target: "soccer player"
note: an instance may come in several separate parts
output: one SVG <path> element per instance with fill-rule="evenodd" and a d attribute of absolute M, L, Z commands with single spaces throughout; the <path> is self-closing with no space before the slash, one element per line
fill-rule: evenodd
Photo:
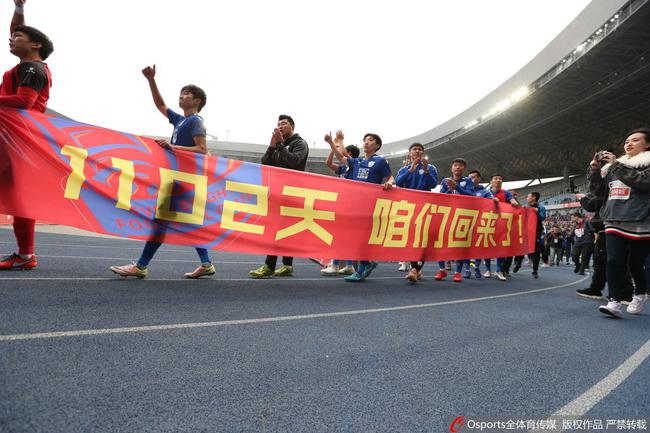
<path fill-rule="evenodd" d="M 452 161 L 451 172 L 453 176 L 442 179 L 442 188 L 439 192 L 449 194 L 474 195 L 474 185 L 472 180 L 468 177 L 463 176 L 467 164 L 464 158 L 457 158 Z M 458 260 L 456 263 L 456 271 L 453 278 L 453 282 L 462 282 L 462 276 L 461 272 L 466 260 Z M 438 262 L 440 269 L 433 279 L 440 281 L 445 279 L 447 275 L 444 261 L 440 261 Z"/>
<path fill-rule="evenodd" d="M 321 274 L 326 276 L 339 275 L 350 275 L 355 272 L 354 261 L 346 259 L 344 267 L 340 267 L 341 260 L 335 259 L 325 268 L 320 270 Z M 340 177 L 346 179 L 352 179 L 352 172 L 350 169 L 348 164 L 337 164 L 333 162 L 334 154 L 331 150 L 325 163 L 332 171 Z M 340 130 L 336 132 L 336 136 L 334 142 L 344 156 L 346 157 L 358 158 L 360 154 L 360 151 L 358 147 L 354 145 L 350 145 L 343 147 L 344 134 Z"/>
<path fill-rule="evenodd" d="M 377 184 L 383 184 L 384 190 L 391 190 L 395 185 L 395 181 L 393 177 L 388 163 L 386 159 L 375 154 L 381 147 L 382 141 L 379 135 L 372 133 L 368 133 L 363 136 L 365 158 L 358 158 L 344 157 L 332 140 L 330 134 L 325 135 L 325 140 L 330 146 L 336 158 L 343 164 L 347 164 L 352 173 L 353 180 Z M 361 261 L 356 272 L 343 278 L 350 282 L 359 282 L 365 280 L 377 266 L 379 263 L 372 261 Z"/>
<path fill-rule="evenodd" d="M 471 170 L 469 176 L 472 180 L 474 187 L 474 196 L 482 198 L 493 199 L 492 194 L 489 189 L 481 185 L 481 173 L 477 170 Z M 491 259 L 483 259 L 486 267 L 486 273 L 482 276 L 480 269 L 481 259 L 474 259 L 473 264 L 476 278 L 479 279 L 483 276 L 487 278 L 491 278 Z M 465 278 L 471 278 L 471 271 L 468 266 L 465 272 Z M 471 267 L 471 262 L 469 264 Z"/>
<path fill-rule="evenodd" d="M 500 174 L 493 174 L 491 177 L 490 187 L 489 189 L 495 202 L 509 203 L 514 206 L 520 205 L 519 204 L 514 196 L 510 191 L 503 189 L 502 185 L 503 183 L 503 176 Z M 508 258 L 496 258 L 496 270 L 495 277 L 502 282 L 507 280 L 506 276 L 509 273 L 503 268 L 508 268 L 507 262 Z"/>
<path fill-rule="evenodd" d="M 182 115 L 168 108 L 164 101 L 155 81 L 156 68 L 154 64 L 153 67 L 148 66 L 141 71 L 148 81 L 154 103 L 159 111 L 165 116 L 174 127 L 171 143 L 163 139 L 155 140 L 160 146 L 173 152 L 181 151 L 207 154 L 206 137 L 207 133 L 202 116 L 198 114 L 206 104 L 207 100 L 205 92 L 200 88 L 194 85 L 186 85 L 181 90 L 179 98 L 179 106 L 183 111 Z M 148 265 L 161 245 L 161 241 L 151 240 L 147 242 L 137 263 L 121 266 L 110 266 L 111 271 L 123 277 L 133 276 L 144 279 L 148 274 Z M 210 259 L 207 249 L 196 247 L 201 263 L 193 272 L 184 273 L 184 277 L 194 279 L 215 274 L 215 268 Z M 154 234 L 155 238 L 164 236 L 164 224 L 158 232 Z"/>
<path fill-rule="evenodd" d="M 426 191 L 430 191 L 437 186 L 438 177 L 436 167 L 429 163 L 427 157 L 424 153 L 424 146 L 420 143 L 412 143 L 409 148 L 409 158 L 410 164 L 403 167 L 399 170 L 395 180 L 398 187 Z M 421 270 L 424 264 L 424 261 L 411 261 L 411 268 L 405 278 L 411 282 L 414 283 L 421 279 L 422 275 Z"/>
<path fill-rule="evenodd" d="M 4 74 L 0 88 L 0 106 L 45 112 L 49 96 L 49 91 L 52 84 L 51 74 L 45 61 L 53 51 L 53 45 L 50 39 L 42 32 L 34 28 L 25 25 L 24 12 L 25 0 L 14 0 L 15 8 L 11 21 L 9 43 L 10 53 L 19 58 L 19 63 Z M 0 270 L 22 269 L 26 270 L 35 268 L 38 264 L 34 252 L 35 220 L 14 215 L 13 227 L 19 252 L 0 258 Z"/>

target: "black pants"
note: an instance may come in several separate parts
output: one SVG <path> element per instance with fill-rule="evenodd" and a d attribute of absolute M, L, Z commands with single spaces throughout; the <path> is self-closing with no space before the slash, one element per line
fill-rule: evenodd
<path fill-rule="evenodd" d="M 619 301 L 625 299 L 626 295 L 625 290 L 625 282 L 626 266 L 629 262 L 629 268 L 635 284 L 635 294 L 643 294 L 647 292 L 646 280 L 645 263 L 650 244 L 650 241 L 638 240 L 632 240 L 612 234 L 606 234 L 606 241 L 607 260 L 606 269 L 606 273 L 609 289 L 609 293 L 612 298 Z"/>
<path fill-rule="evenodd" d="M 598 234 L 594 247 L 593 254 L 593 273 L 590 288 L 591 290 L 603 292 L 605 287 L 606 279 L 606 265 L 607 261 L 606 244 L 606 236 L 604 231 Z"/>
<path fill-rule="evenodd" d="M 606 244 L 606 236 L 604 231 L 599 233 L 596 239 L 593 252 L 593 273 L 589 289 L 593 291 L 603 292 L 607 281 L 606 274 L 607 257 Z M 623 284 L 623 299 L 627 299 L 631 297 L 634 290 L 634 286 L 632 282 L 632 277 L 629 268 L 629 260 L 626 264 L 625 274 Z M 650 270 L 646 265 L 646 281 L 649 282 L 648 273 Z"/>
<path fill-rule="evenodd" d="M 548 245 L 542 245 L 541 255 L 542 259 L 542 261 L 546 264 L 548 264 L 549 260 L 550 250 L 550 246 Z"/>
<path fill-rule="evenodd" d="M 537 273 L 539 268 L 540 257 L 541 257 L 545 249 L 544 244 L 537 242 L 535 246 L 535 250 L 532 254 L 528 254 L 529 259 L 531 259 L 533 263 L 533 272 Z M 523 260 L 525 256 L 515 256 L 515 262 L 516 266 L 521 267 Z"/>
<path fill-rule="evenodd" d="M 585 244 L 573 247 L 573 259 L 575 266 L 575 270 L 582 274 L 583 274 L 588 264 L 594 246 L 592 242 L 587 244 Z"/>
<path fill-rule="evenodd" d="M 502 271 L 506 273 L 509 273 L 510 269 L 511 266 L 513 261 L 513 257 L 511 256 L 504 258 L 504 261 L 502 265 Z"/>
<path fill-rule="evenodd" d="M 410 263 L 412 268 L 417 269 L 415 270 L 420 271 L 422 268 L 425 262 L 421 261 L 413 261 L 411 262 Z"/>
<path fill-rule="evenodd" d="M 277 256 L 268 255 L 265 262 L 268 265 L 271 270 L 275 270 L 277 262 Z M 293 258 L 294 257 L 283 257 L 282 260 L 283 265 L 290 266 L 292 266 Z"/>

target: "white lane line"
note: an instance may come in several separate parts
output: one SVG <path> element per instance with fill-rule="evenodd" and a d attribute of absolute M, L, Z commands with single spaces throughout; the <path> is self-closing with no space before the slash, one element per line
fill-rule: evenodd
<path fill-rule="evenodd" d="M 0 335 L 0 342 L 26 340 L 96 335 L 133 333 L 169 330 L 202 328 L 265 323 L 337 317 L 420 309 L 482 301 L 506 298 L 544 292 L 574 285 L 582 282 L 590 277 L 586 277 L 571 283 L 521 292 L 475 298 L 432 303 L 380 308 L 323 313 L 287 316 L 208 322 L 160 325 L 133 327 L 96 329 L 84 330 L 4 335 Z"/>
<path fill-rule="evenodd" d="M 92 260 L 105 260 L 128 261 L 133 261 L 133 257 L 128 258 L 120 257 L 100 257 L 78 256 L 47 255 L 38 254 L 37 258 L 58 258 L 69 259 Z M 228 261 L 214 260 L 214 264 L 242 264 L 259 265 L 259 261 Z M 192 263 L 197 263 L 199 259 L 192 260 L 170 259 L 162 259 L 154 258 L 151 263 L 160 262 L 169 262 Z M 297 265 L 310 264 L 308 263 L 297 263 Z M 312 264 L 312 266 L 317 266 L 316 264 Z"/>
<path fill-rule="evenodd" d="M 556 426 L 556 430 L 544 430 L 559 432 L 566 431 L 562 426 L 562 418 L 568 418 L 575 419 L 583 416 L 597 404 L 624 382 L 650 355 L 650 338 L 645 344 L 619 366 L 603 379 L 581 395 L 551 415 L 548 420 L 557 420 Z"/>
<path fill-rule="evenodd" d="M 132 246 L 118 246 L 96 245 L 72 244 L 64 244 L 38 243 L 37 247 L 45 246 L 60 247 L 67 247 L 80 249 L 85 248 L 115 249 L 126 250 L 128 249 L 142 251 L 143 244 Z M 195 247 L 188 246 L 182 249 L 177 249 L 166 247 L 160 250 L 160 253 L 169 252 L 191 252 Z M 133 239 L 121 239 L 110 239 L 113 240 L 122 241 L 139 242 L 143 243 L 146 242 Z M 15 241 L 0 241 L 0 244 L 10 244 L 15 245 Z M 227 254 L 224 252 L 210 250 L 210 253 L 214 255 L 219 254 Z M 36 255 L 41 257 L 41 253 Z"/>
<path fill-rule="evenodd" d="M 137 278 L 130 278 L 129 281 L 189 281 L 214 281 L 218 282 L 231 281 L 272 281 L 276 282 L 281 281 L 342 281 L 343 277 L 332 277 L 320 276 L 322 277 L 307 278 L 285 277 L 265 278 L 257 279 L 249 277 L 247 278 L 202 278 L 198 279 L 178 278 L 146 278 L 141 280 Z M 0 278 L 0 282 L 7 281 L 127 281 L 127 278 L 117 276 L 113 277 L 95 277 L 81 278 L 59 277 L 30 277 Z M 391 280 L 393 279 L 404 280 L 404 277 L 372 277 L 372 280 Z"/>

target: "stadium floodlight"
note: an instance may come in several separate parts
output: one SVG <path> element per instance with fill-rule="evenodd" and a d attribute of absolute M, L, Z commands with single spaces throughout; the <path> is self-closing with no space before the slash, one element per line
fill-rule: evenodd
<path fill-rule="evenodd" d="M 465 124 L 465 129 L 468 129 L 478 124 L 479 123 L 477 119 L 473 120 L 466 125 Z"/>
<path fill-rule="evenodd" d="M 496 111 L 499 112 L 504 111 L 509 108 L 512 104 L 512 101 L 509 99 L 511 98 L 506 98 L 498 103 L 495 108 Z"/>
<path fill-rule="evenodd" d="M 613 17 L 616 19 L 620 18 L 619 17 L 619 14 L 617 14 Z"/>
<path fill-rule="evenodd" d="M 511 95 L 511 99 L 516 102 L 517 102 L 526 97 L 530 92 L 528 88 L 529 87 L 523 86 L 518 89 Z M 564 63 L 565 59 L 563 59 Z"/>
<path fill-rule="evenodd" d="M 576 51 L 580 52 L 583 51 L 584 48 L 586 44 L 584 43 L 580 44 L 576 49 Z"/>

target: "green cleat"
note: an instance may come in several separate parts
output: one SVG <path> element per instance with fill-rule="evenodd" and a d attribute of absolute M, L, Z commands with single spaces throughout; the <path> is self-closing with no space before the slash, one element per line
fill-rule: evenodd
<path fill-rule="evenodd" d="M 378 263 L 373 261 L 371 261 L 371 262 L 367 264 L 364 270 L 362 275 L 364 279 L 367 278 L 378 265 Z"/>
<path fill-rule="evenodd" d="M 259 269 L 251 270 L 249 273 L 252 278 L 263 278 L 272 276 L 274 274 L 273 270 L 271 270 L 267 264 L 265 264 L 258 268 Z"/>
<path fill-rule="evenodd" d="M 365 277 L 357 272 L 354 272 L 354 273 L 348 276 L 344 277 L 344 280 L 350 282 L 360 282 L 364 280 L 366 278 Z"/>
<path fill-rule="evenodd" d="M 283 277 L 293 276 L 293 268 L 292 266 L 282 265 L 281 267 L 276 270 L 273 274 L 274 276 L 278 276 Z"/>

